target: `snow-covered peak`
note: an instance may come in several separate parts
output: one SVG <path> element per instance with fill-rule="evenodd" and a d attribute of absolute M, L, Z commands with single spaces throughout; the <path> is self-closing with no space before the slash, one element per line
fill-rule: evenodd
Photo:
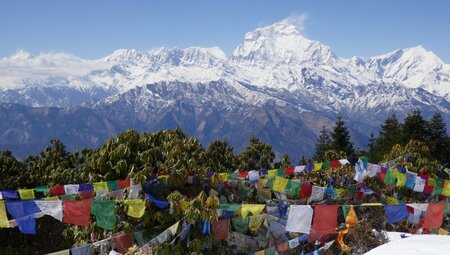
<path fill-rule="evenodd" d="M 310 40 L 304 37 L 294 24 L 290 23 L 288 19 L 286 19 L 266 27 L 256 29 L 245 34 L 244 41 L 234 50 L 232 58 L 237 61 L 255 63 L 262 63 L 266 62 L 279 63 L 294 63 L 311 62 L 317 64 L 326 63 L 335 58 L 334 53 L 326 46 L 319 42 Z"/>

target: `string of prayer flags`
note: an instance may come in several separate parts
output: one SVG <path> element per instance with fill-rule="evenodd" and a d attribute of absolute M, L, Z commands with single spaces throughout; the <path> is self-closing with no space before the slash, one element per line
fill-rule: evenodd
<path fill-rule="evenodd" d="M 264 204 L 242 204 L 241 207 L 241 214 L 243 219 L 245 219 L 249 213 L 252 213 L 253 216 L 261 214 L 262 211 L 264 210 L 265 206 Z"/>
<path fill-rule="evenodd" d="M 15 220 L 18 226 L 21 233 L 28 234 L 36 234 L 36 223 L 35 214 L 41 211 L 39 209 L 35 204 L 34 201 L 29 200 L 23 201 L 16 201 L 8 200 L 6 202 L 6 206 L 9 213 Z"/>
<path fill-rule="evenodd" d="M 63 212 L 62 201 L 58 200 L 50 201 L 46 201 L 36 200 L 34 201 L 36 205 L 40 210 L 42 214 L 51 216 L 61 222 L 62 222 L 63 216 Z"/>
<path fill-rule="evenodd" d="M 328 234 L 332 234 L 336 233 L 337 221 L 337 217 L 339 205 L 316 205 L 314 209 L 314 216 L 312 229 L 316 232 L 321 233 Z"/>
<path fill-rule="evenodd" d="M 221 219 L 213 222 L 212 227 L 213 234 L 215 239 L 218 240 L 226 240 L 230 231 L 230 219 L 228 218 L 224 219 Z"/>
<path fill-rule="evenodd" d="M 100 228 L 103 228 L 108 230 L 112 230 L 115 226 L 117 221 L 116 212 L 116 202 L 112 200 L 92 200 L 91 207 L 91 213 L 95 216 L 97 224 Z"/>
<path fill-rule="evenodd" d="M 35 199 L 34 189 L 20 189 L 18 190 L 19 194 L 21 200 L 31 200 Z"/>
<path fill-rule="evenodd" d="M 91 200 L 92 199 L 87 199 L 85 200 L 64 200 L 63 203 L 64 216 L 63 217 L 63 222 L 80 226 L 88 226 L 90 222 Z"/>
<path fill-rule="evenodd" d="M 311 227 L 311 223 L 313 215 L 313 210 L 311 206 L 307 205 L 290 205 L 289 210 L 289 214 L 288 219 L 286 225 L 286 231 L 290 232 L 294 232 L 303 233 L 309 234 Z"/>
<path fill-rule="evenodd" d="M 135 200 L 124 200 L 124 202 L 127 206 L 127 215 L 134 218 L 140 218 L 144 215 L 145 211 L 145 200 L 141 200 L 137 199 Z"/>
<path fill-rule="evenodd" d="M 398 222 L 408 217 L 408 212 L 406 208 L 406 204 L 388 204 L 384 205 L 385 209 L 385 213 L 387 222 L 391 224 L 394 223 Z"/>
<path fill-rule="evenodd" d="M 431 229 L 440 227 L 442 225 L 444 216 L 444 212 L 446 205 L 445 203 L 433 203 L 429 204 L 426 210 L 426 212 L 424 220 L 423 228 L 427 229 Z"/>
<path fill-rule="evenodd" d="M 9 228 L 11 227 L 9 222 L 7 216 L 6 210 L 5 203 L 4 201 L 0 201 L 0 228 Z"/>

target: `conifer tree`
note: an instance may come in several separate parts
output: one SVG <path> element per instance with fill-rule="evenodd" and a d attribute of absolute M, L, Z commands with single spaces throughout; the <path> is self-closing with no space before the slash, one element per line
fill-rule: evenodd
<path fill-rule="evenodd" d="M 379 135 L 376 139 L 374 143 L 372 148 L 369 147 L 369 160 L 374 162 L 378 162 L 382 160 L 385 154 L 389 152 L 395 144 L 402 144 L 402 138 L 401 125 L 395 115 L 391 115 L 393 116 L 387 118 L 381 126 L 381 130 L 379 131 Z"/>
<path fill-rule="evenodd" d="M 413 110 L 412 112 L 407 115 L 402 126 L 402 133 L 403 135 L 402 140 L 402 144 L 406 144 L 411 140 L 416 140 L 421 141 L 427 143 L 428 141 L 428 137 L 427 122 L 422 116 L 419 110 Z"/>
<path fill-rule="evenodd" d="M 331 144 L 332 142 L 330 137 L 330 133 L 326 128 L 325 126 L 322 126 L 322 128 L 320 132 L 316 146 L 314 155 L 314 159 L 318 161 L 323 161 L 325 153 L 325 152 L 331 148 Z"/>
<path fill-rule="evenodd" d="M 354 150 L 353 145 L 350 141 L 350 135 L 345 123 L 342 118 L 342 116 L 338 116 L 338 118 L 331 134 L 332 139 L 331 148 L 332 149 L 336 151 L 341 151 L 345 152 L 346 155 L 350 155 Z"/>
<path fill-rule="evenodd" d="M 432 117 L 428 123 L 429 145 L 431 152 L 432 156 L 443 164 L 449 164 L 449 152 L 450 154 L 449 145 L 449 138 L 446 132 L 446 125 L 440 113 L 436 112 Z"/>

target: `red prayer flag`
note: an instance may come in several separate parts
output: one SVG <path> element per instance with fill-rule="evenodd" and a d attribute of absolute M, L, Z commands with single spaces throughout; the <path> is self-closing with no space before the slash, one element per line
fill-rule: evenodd
<path fill-rule="evenodd" d="M 316 232 L 320 233 L 331 234 L 335 234 L 336 232 L 337 222 L 337 218 L 339 205 L 316 205 L 314 209 L 314 216 L 312 229 Z"/>
<path fill-rule="evenodd" d="M 446 205 L 445 203 L 432 203 L 428 205 L 424 219 L 423 228 L 427 229 L 431 229 L 440 227 L 442 225 L 444 216 L 444 212 Z"/>
<path fill-rule="evenodd" d="M 227 219 L 222 219 L 213 222 L 212 227 L 213 232 L 215 240 L 225 240 L 229 237 L 228 236 L 230 229 L 230 218 L 225 218 Z"/>
<path fill-rule="evenodd" d="M 113 237 L 113 238 L 115 245 L 116 248 L 119 253 L 124 254 L 128 252 L 128 249 L 134 245 L 135 245 L 134 238 L 134 234 L 132 233 L 128 233 L 130 234 L 125 234 Z"/>
<path fill-rule="evenodd" d="M 335 161 L 331 161 L 330 164 L 331 168 L 338 168 L 340 163 L 339 160 L 333 160 Z"/>
<path fill-rule="evenodd" d="M 431 195 L 434 189 L 434 186 L 428 185 L 431 183 L 428 181 L 428 177 L 426 180 L 425 186 L 423 192 L 423 193 L 427 195 Z"/>
<path fill-rule="evenodd" d="M 242 171 L 244 172 L 238 172 L 238 178 L 243 178 L 243 179 L 247 178 L 248 174 L 248 172 L 246 171 Z"/>
<path fill-rule="evenodd" d="M 81 198 L 81 199 L 85 200 L 86 199 L 94 198 L 95 194 L 95 192 L 93 191 L 82 191 L 80 192 L 79 193 L 79 194 Z"/>
<path fill-rule="evenodd" d="M 295 167 L 291 166 L 289 168 L 288 166 L 285 170 L 285 174 L 286 176 L 290 176 L 294 175 Z"/>
<path fill-rule="evenodd" d="M 50 193 L 54 196 L 60 196 L 65 194 L 64 186 L 63 185 L 59 185 L 57 186 L 52 186 L 50 189 Z"/>
<path fill-rule="evenodd" d="M 84 200 L 64 200 L 63 203 L 64 213 L 63 222 L 80 226 L 88 226 L 90 222 L 90 209 L 91 199 L 88 199 Z"/>
<path fill-rule="evenodd" d="M 306 198 L 310 197 L 312 193 L 312 189 L 313 185 L 310 183 L 303 183 L 301 187 L 300 194 L 300 198 Z"/>
<path fill-rule="evenodd" d="M 119 187 L 120 189 L 124 189 L 130 187 L 130 179 L 125 179 L 127 180 L 120 180 L 118 181 Z"/>

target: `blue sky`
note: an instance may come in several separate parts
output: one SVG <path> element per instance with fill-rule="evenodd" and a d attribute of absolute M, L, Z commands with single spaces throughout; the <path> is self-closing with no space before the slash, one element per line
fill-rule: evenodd
<path fill-rule="evenodd" d="M 345 0 L 341 1 L 299 0 L 228 0 L 224 1 L 204 0 L 166 0 L 162 1 L 114 0 L 58 0 L 36 1 L 11 0 L 0 2 L 0 57 L 12 55 L 19 49 L 27 50 L 35 54 L 42 52 L 68 52 L 84 58 L 91 59 L 102 57 L 119 48 L 134 48 L 140 50 L 149 50 L 156 47 L 220 46 L 228 56 L 242 40 L 245 33 L 261 26 L 268 25 L 293 15 L 306 15 L 304 26 L 305 37 L 319 41 L 331 47 L 338 56 L 342 57 L 379 55 L 400 48 L 412 47 L 420 44 L 434 52 L 447 63 L 450 63 L 450 1 L 444 0 L 424 1 L 412 0 Z"/>

